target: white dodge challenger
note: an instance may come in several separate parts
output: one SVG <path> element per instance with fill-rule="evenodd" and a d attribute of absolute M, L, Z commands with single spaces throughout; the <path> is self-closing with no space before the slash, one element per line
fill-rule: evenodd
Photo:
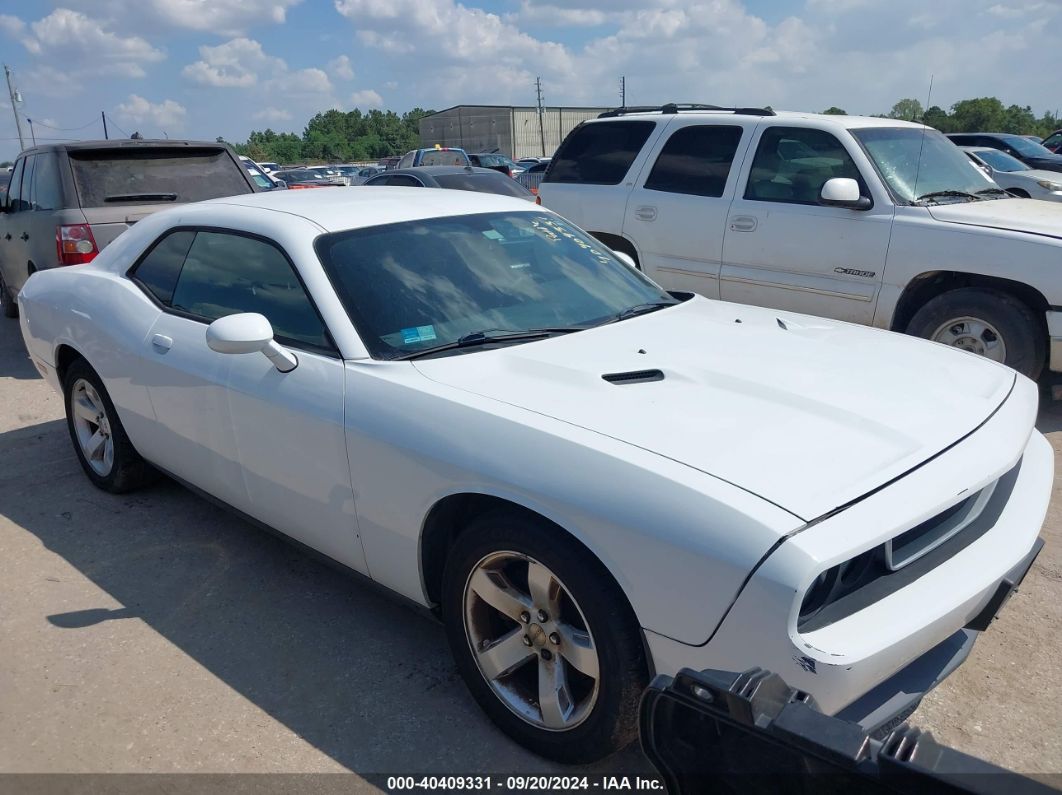
<path fill-rule="evenodd" d="M 635 736 L 638 697 L 652 674 L 692 669 L 771 668 L 833 713 L 878 730 L 910 712 L 923 694 L 959 665 L 1034 560 L 1053 482 L 1053 451 L 1034 427 L 1038 393 L 1032 382 L 986 359 L 899 334 L 666 292 L 559 216 L 516 199 L 445 190 L 353 189 L 258 194 L 174 208 L 138 222 L 88 265 L 36 272 L 19 295 L 22 330 L 34 365 L 65 399 L 73 447 L 91 482 L 112 493 L 137 488 L 163 473 L 427 608 L 443 619 L 458 669 L 483 709 L 508 734 L 540 754 L 569 762 L 599 759 Z"/>

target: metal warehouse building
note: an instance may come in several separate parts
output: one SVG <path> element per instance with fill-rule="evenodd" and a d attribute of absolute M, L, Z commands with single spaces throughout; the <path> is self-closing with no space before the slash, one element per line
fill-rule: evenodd
<path fill-rule="evenodd" d="M 520 107 L 480 105 L 460 105 L 423 117 L 419 123 L 421 146 L 428 147 L 436 145 L 464 148 L 467 152 L 487 152 L 496 150 L 513 158 L 551 156 L 568 133 L 582 121 L 594 118 L 609 107 L 544 107 L 541 132 L 537 107 L 532 106 Z"/>

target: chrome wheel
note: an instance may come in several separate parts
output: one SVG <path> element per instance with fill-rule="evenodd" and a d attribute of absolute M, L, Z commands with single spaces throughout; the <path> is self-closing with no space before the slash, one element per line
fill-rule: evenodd
<path fill-rule="evenodd" d="M 594 639 L 579 606 L 559 578 L 543 564 L 524 554 L 499 550 L 481 559 L 472 569 L 464 588 L 464 631 L 479 671 L 497 696 L 511 711 L 535 727 L 556 731 L 571 729 L 584 721 L 593 709 L 599 693 L 600 665 Z"/>
<path fill-rule="evenodd" d="M 93 385 L 84 379 L 79 379 L 72 385 L 70 402 L 73 425 L 78 443 L 86 461 L 97 475 L 105 478 L 110 472 L 114 463 L 114 444 L 104 402 Z"/>
<path fill-rule="evenodd" d="M 933 341 L 939 342 L 971 352 L 1001 363 L 1006 362 L 1006 345 L 1001 335 L 995 327 L 983 320 L 971 317 L 960 317 L 948 321 L 940 325 L 931 337 Z"/>

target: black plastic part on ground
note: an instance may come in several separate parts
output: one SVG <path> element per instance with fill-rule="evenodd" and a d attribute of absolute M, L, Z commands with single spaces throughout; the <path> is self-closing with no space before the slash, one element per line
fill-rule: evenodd
<path fill-rule="evenodd" d="M 1060 790 L 936 743 L 931 735 L 902 724 L 880 742 L 869 737 L 859 725 L 821 714 L 810 697 L 790 687 L 777 675 L 758 668 L 742 673 L 682 670 L 676 677 L 658 676 L 646 691 L 641 704 L 640 725 L 642 748 L 659 772 L 671 795 L 702 793 L 804 793 L 822 795 L 833 793 L 973 794 L 1046 795 Z"/>

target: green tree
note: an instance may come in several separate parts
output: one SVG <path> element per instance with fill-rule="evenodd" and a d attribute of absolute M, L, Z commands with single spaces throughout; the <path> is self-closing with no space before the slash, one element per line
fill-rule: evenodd
<path fill-rule="evenodd" d="M 1005 122 L 1005 110 L 1001 101 L 993 96 L 959 101 L 952 106 L 951 119 L 954 132 L 1000 132 Z"/>
<path fill-rule="evenodd" d="M 836 106 L 832 106 L 823 111 L 823 114 L 828 115 L 849 115 L 845 110 Z"/>
<path fill-rule="evenodd" d="M 900 119 L 910 121 L 919 121 L 922 117 L 923 113 L 923 109 L 920 103 L 917 99 L 909 98 L 905 98 L 898 101 L 893 107 L 888 116 L 894 119 Z"/>
<path fill-rule="evenodd" d="M 938 106 L 934 105 L 927 109 L 922 116 L 922 123 L 946 133 L 953 131 L 951 125 L 951 119 L 948 112 Z"/>

